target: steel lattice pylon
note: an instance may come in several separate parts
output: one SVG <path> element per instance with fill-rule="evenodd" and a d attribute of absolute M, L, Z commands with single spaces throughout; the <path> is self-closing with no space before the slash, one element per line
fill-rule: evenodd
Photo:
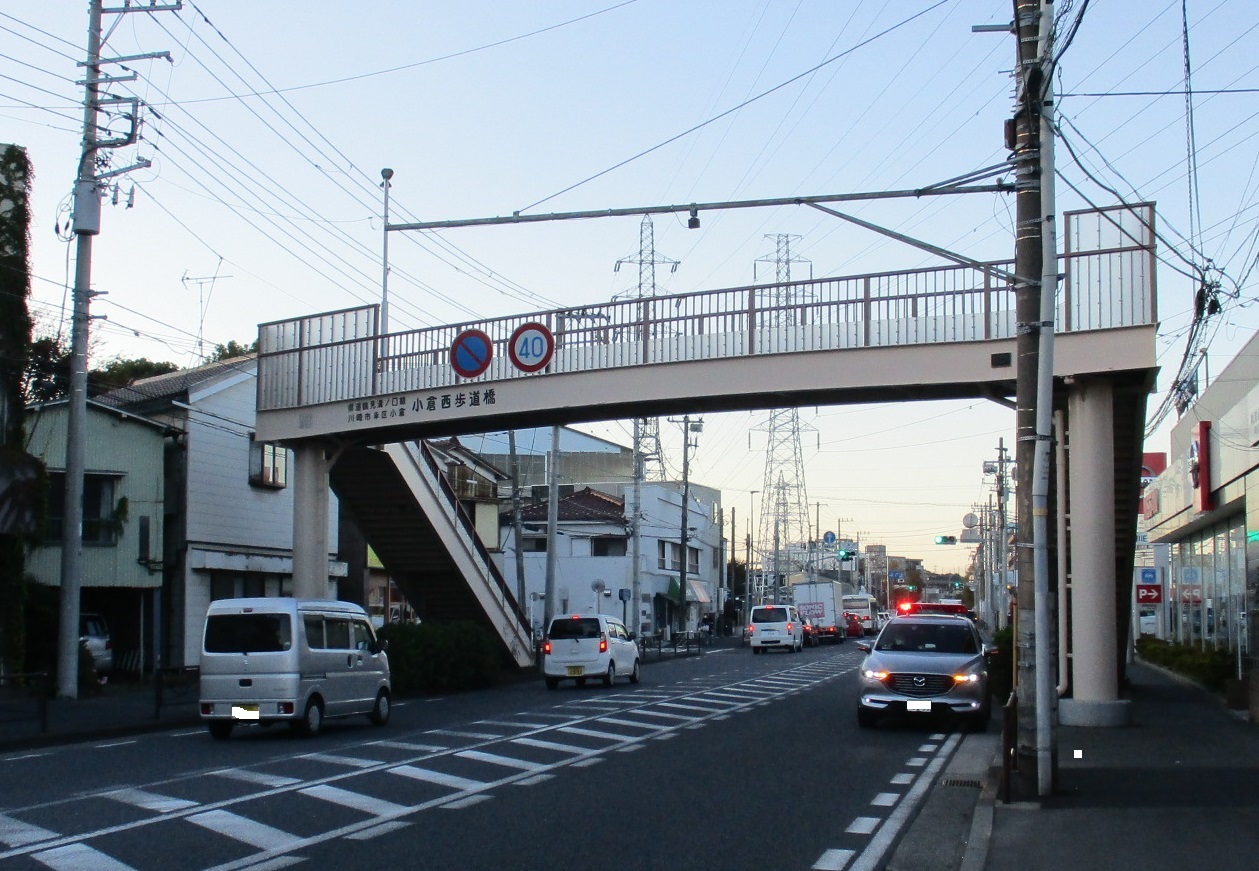
<path fill-rule="evenodd" d="M 654 248 L 654 227 L 649 215 L 644 215 L 640 224 L 640 239 L 639 250 L 636 256 L 618 259 L 613 269 L 618 272 L 623 263 L 637 264 L 639 268 L 637 287 L 616 295 L 614 299 L 630 298 L 639 299 L 657 295 L 656 265 L 669 265 L 671 272 L 676 271 L 679 261 L 660 255 Z M 660 438 L 659 418 L 639 418 L 637 451 L 643 461 L 643 477 L 648 480 L 662 481 L 667 478 Z"/>
<path fill-rule="evenodd" d="M 756 552 L 761 568 L 755 596 L 760 602 L 779 598 L 778 583 L 784 583 L 786 576 L 805 570 L 811 533 L 801 440 L 802 427 L 798 408 L 771 409 L 765 424 L 754 429 L 767 433 L 766 460 L 764 470 Z M 774 257 L 776 284 L 768 289 L 771 326 L 790 322 L 794 315 L 795 291 L 790 287 L 792 262 L 808 262 L 791 256 L 790 249 L 792 236 L 780 234 L 772 237 L 776 244 Z"/>

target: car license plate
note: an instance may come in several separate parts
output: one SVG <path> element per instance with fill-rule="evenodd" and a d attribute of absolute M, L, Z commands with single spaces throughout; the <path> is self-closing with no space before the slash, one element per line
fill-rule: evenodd
<path fill-rule="evenodd" d="M 259 705 L 246 705 L 242 706 L 232 706 L 232 715 L 235 719 L 248 720 L 256 720 L 260 718 Z"/>
<path fill-rule="evenodd" d="M 582 676 L 584 673 L 584 666 L 567 666 L 567 675 L 571 677 L 576 676 Z"/>
<path fill-rule="evenodd" d="M 779 635 L 778 630 L 772 629 L 766 629 L 761 632 L 765 636 L 775 636 Z"/>
<path fill-rule="evenodd" d="M 906 704 L 907 711 L 914 712 L 930 712 L 932 709 L 932 705 L 930 701 L 920 700 L 908 700 Z"/>

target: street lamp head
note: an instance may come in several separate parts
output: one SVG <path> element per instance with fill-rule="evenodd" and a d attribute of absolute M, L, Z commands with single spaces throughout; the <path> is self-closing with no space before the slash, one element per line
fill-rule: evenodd
<path fill-rule="evenodd" d="M 387 182 L 393 178 L 394 172 L 391 168 L 382 168 L 381 173 L 382 179 Z"/>

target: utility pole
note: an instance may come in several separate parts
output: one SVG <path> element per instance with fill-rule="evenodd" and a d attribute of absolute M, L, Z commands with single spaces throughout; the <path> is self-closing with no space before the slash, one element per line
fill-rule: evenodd
<path fill-rule="evenodd" d="M 1021 763 L 1018 767 L 1023 794 L 1051 795 L 1053 775 L 1052 732 L 1053 681 L 1049 654 L 1050 616 L 1047 561 L 1049 423 L 1052 410 L 1052 366 L 1053 292 L 1056 281 L 1056 254 L 1046 243 L 1046 229 L 1052 245 L 1053 227 L 1052 213 L 1046 219 L 1045 187 L 1052 205 L 1052 161 L 1048 169 L 1043 165 L 1043 149 L 1053 147 L 1051 81 L 1053 6 L 1049 0 L 1013 0 L 1014 26 L 1018 47 L 1015 73 L 1018 88 L 1016 113 L 1008 128 L 1007 143 L 1014 155 L 1016 184 L 1015 299 L 1017 328 L 1016 409 L 1016 511 L 1018 534 L 1017 648 L 1021 653 L 1017 667 L 1020 688 L 1017 748 Z"/>
<path fill-rule="evenodd" d="M 103 0 L 90 0 L 84 87 L 84 106 L 82 146 L 75 185 L 72 229 L 76 236 L 76 265 L 72 313 L 70 385 L 68 401 L 64 509 L 62 540 L 58 648 L 58 697 L 77 698 L 81 599 L 83 494 L 86 463 L 87 383 L 87 354 L 90 313 L 92 248 L 94 236 L 100 233 L 101 181 L 150 164 L 146 158 L 127 168 L 98 172 L 99 151 L 133 144 L 138 140 L 140 100 L 133 98 L 102 98 L 101 86 L 136 79 L 136 73 L 115 77 L 102 76 L 101 66 L 144 59 L 170 58 L 169 53 L 154 53 L 122 58 L 101 59 Z M 130 131 L 121 138 L 107 140 L 99 139 L 98 115 L 104 104 L 131 107 L 120 114 L 130 121 Z M 109 14 L 179 10 L 180 3 L 174 5 L 110 8 Z"/>
<path fill-rule="evenodd" d="M 641 419 L 636 417 L 633 421 L 633 475 L 631 529 L 632 556 L 631 579 L 631 593 L 634 610 L 633 622 L 629 629 L 637 635 L 641 633 L 641 591 L 642 545 L 641 529 L 642 515 L 641 504 L 644 467 L 640 436 L 641 432 Z"/>
<path fill-rule="evenodd" d="M 556 569 L 559 504 L 559 482 L 560 426 L 552 426 L 550 461 L 548 472 L 548 515 L 544 615 L 544 631 L 548 632 L 552 620 L 555 615 Z"/>
<path fill-rule="evenodd" d="M 689 415 L 684 415 L 681 421 L 670 418 L 670 422 L 682 424 L 683 438 L 683 484 L 680 529 L 679 580 L 678 604 L 680 617 L 680 628 L 685 631 L 686 625 L 687 601 L 687 570 L 689 539 L 689 454 L 691 443 L 691 432 L 702 432 L 702 422 L 697 421 L 693 424 Z"/>
<path fill-rule="evenodd" d="M 519 476 L 519 463 L 514 429 L 508 431 L 511 476 L 512 480 L 512 518 L 515 546 L 516 563 L 517 601 L 520 607 L 524 608 L 526 600 L 526 590 L 525 571 L 523 559 L 523 543 L 524 539 L 521 513 L 522 509 Z"/>

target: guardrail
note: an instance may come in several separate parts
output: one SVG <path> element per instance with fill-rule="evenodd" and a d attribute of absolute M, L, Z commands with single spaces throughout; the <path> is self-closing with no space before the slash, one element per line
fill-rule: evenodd
<path fill-rule="evenodd" d="M 487 385 L 531 376 L 512 362 L 511 337 L 526 324 L 541 324 L 554 338 L 553 356 L 543 371 L 554 374 L 759 355 L 1010 338 L 1016 335 L 1015 288 L 1008 282 L 1013 261 L 998 261 L 732 288 L 616 301 L 379 335 L 379 306 L 371 305 L 259 325 L 258 411 L 262 412 L 462 385 Z M 1056 311 L 1057 330 L 1064 332 L 1105 329 L 1155 323 L 1153 206 L 1141 205 L 1067 213 L 1061 267 L 1064 279 Z M 493 346 L 487 369 L 475 378 L 461 378 L 450 364 L 450 350 L 457 336 L 470 330 L 482 331 Z"/>

